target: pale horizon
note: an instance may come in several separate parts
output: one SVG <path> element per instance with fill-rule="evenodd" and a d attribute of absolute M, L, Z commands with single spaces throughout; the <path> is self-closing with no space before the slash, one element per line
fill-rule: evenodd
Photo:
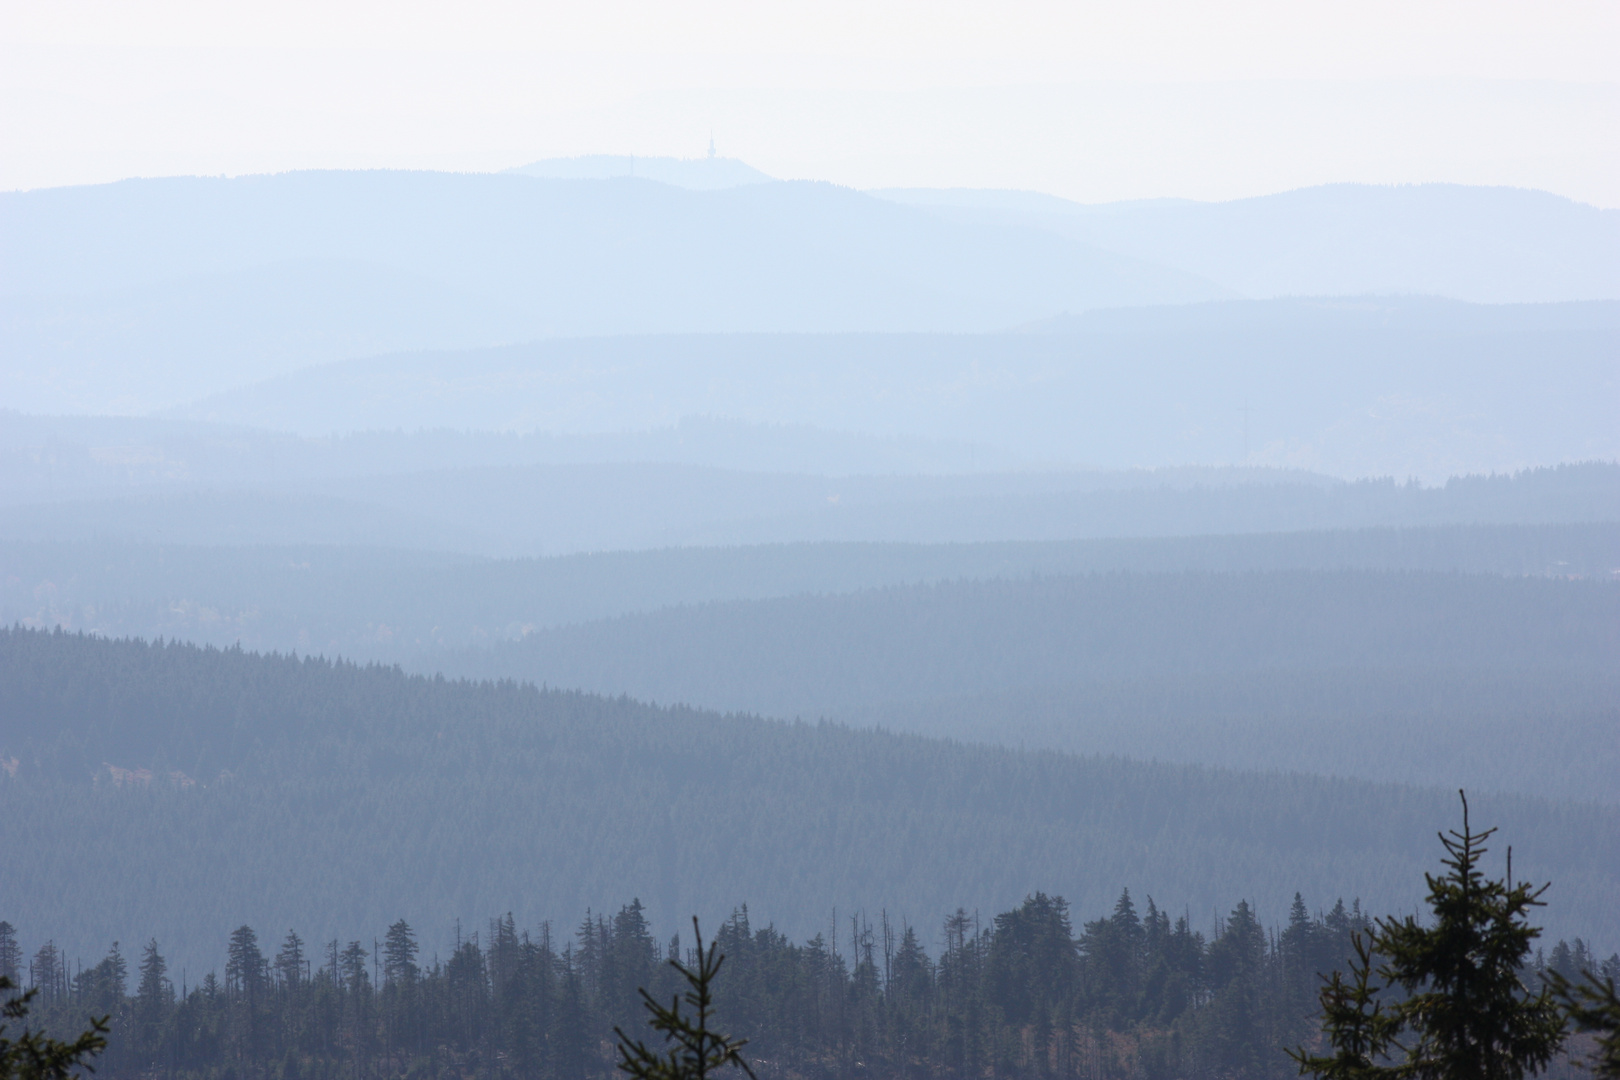
<path fill-rule="evenodd" d="M 251 174 L 321 168 L 493 171 L 543 159 L 598 154 L 701 157 L 712 134 L 719 152 L 781 179 L 815 179 L 857 188 L 960 187 L 1039 191 L 1086 203 L 1165 197 L 1221 201 L 1329 183 L 1447 183 L 1539 189 L 1599 207 L 1620 207 L 1620 167 L 1611 133 L 1620 129 L 1620 93 L 1612 58 L 1620 53 L 1620 17 L 1612 5 L 1363 5 L 1338 13 L 1255 1 L 1213 8 L 1168 2 L 1119 11 L 1051 5 L 795 5 L 762 12 L 723 2 L 671 10 L 630 2 L 582 10 L 489 1 L 459 8 L 365 3 L 213 6 L 178 0 L 129 7 L 91 0 L 48 7 L 0 4 L 0 190 L 100 183 L 136 176 Z"/>
<path fill-rule="evenodd" d="M 1433 186 L 1494 188 L 1549 194 L 1600 210 L 1620 209 L 1528 184 L 1496 183 L 1465 183 L 1441 179 L 1392 181 L 1330 180 L 1205 198 L 1160 194 L 1081 200 L 1037 188 L 964 184 L 892 184 L 861 186 L 813 176 L 769 176 L 764 182 L 826 183 L 867 194 L 916 191 L 1000 193 L 1051 197 L 1082 206 L 1096 207 L 1134 203 L 1177 202 L 1212 204 L 1262 198 L 1321 187 L 1352 186 L 1394 189 Z M 197 177 L 239 179 L 302 172 L 441 172 L 462 175 L 489 175 L 514 172 L 525 166 L 550 162 L 626 157 L 649 161 L 702 162 L 704 155 L 613 153 L 587 153 L 556 155 L 483 168 L 464 168 L 428 163 L 392 165 L 342 166 L 309 165 L 292 168 L 209 173 L 185 172 L 136 174 L 78 182 L 0 189 L 13 194 L 73 187 L 86 187 L 134 181 Z M 753 167 L 752 161 L 718 154 L 720 158 Z"/>

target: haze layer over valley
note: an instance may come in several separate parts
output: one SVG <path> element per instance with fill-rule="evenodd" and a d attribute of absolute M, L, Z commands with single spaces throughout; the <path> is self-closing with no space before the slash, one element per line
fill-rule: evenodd
<path fill-rule="evenodd" d="M 958 907 L 998 912 L 1043 889 L 1095 914 L 1128 885 L 1198 917 L 1243 903 L 1276 927 L 1299 890 L 1324 911 L 1341 897 L 1393 912 L 1417 904 L 1427 841 L 1462 786 L 1505 828 L 1528 873 L 1551 877 L 1549 933 L 1620 945 L 1612 904 L 1620 858 L 1620 227 L 1615 211 L 1505 186 L 1336 184 L 1218 203 L 1159 200 L 1088 206 L 1029 191 L 852 188 L 772 178 L 741 162 L 594 155 L 489 172 L 335 171 L 151 179 L 0 194 L 0 681 L 0 829 L 94 856 L 100 878 L 66 857 L 0 880 L 0 911 L 80 952 L 156 932 L 199 971 L 241 920 L 342 939 L 398 916 L 439 936 L 507 910 L 529 927 L 641 899 L 659 933 L 738 904 L 795 939 L 817 934 L 836 907 L 933 926 Z"/>

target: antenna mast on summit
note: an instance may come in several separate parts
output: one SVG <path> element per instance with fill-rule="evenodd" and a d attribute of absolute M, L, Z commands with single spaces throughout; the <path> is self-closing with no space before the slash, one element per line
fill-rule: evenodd
<path fill-rule="evenodd" d="M 707 157 L 712 160 L 716 157 L 716 151 L 712 129 L 711 130 L 711 137 L 709 143 Z"/>

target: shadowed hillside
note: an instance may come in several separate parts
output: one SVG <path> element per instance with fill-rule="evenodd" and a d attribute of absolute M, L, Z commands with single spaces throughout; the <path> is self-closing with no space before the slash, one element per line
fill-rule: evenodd
<path fill-rule="evenodd" d="M 1179 897 L 1195 913 L 1223 911 L 1246 895 L 1265 921 L 1281 920 L 1295 889 L 1319 897 L 1358 896 L 1375 910 L 1406 910 L 1431 859 L 1430 828 L 1452 810 L 1454 792 L 1287 776 L 1226 772 L 990 749 L 821 725 L 791 725 L 506 684 L 474 685 L 317 661 L 16 631 L 0 633 L 0 753 L 0 845 L 30 854 L 27 873 L 0 876 L 0 906 L 17 925 L 61 927 L 69 954 L 97 955 L 108 942 L 151 933 L 196 957 L 238 925 L 295 926 L 318 942 L 404 918 L 427 927 L 511 909 L 525 926 L 641 896 L 661 927 L 694 910 L 714 920 L 745 895 L 756 918 L 803 937 L 840 911 L 885 905 L 891 917 L 931 925 L 958 906 L 1002 911 L 1036 888 L 1062 894 L 1085 911 L 1105 908 L 1126 882 L 1150 895 Z M 1553 934 L 1620 937 L 1608 897 L 1620 886 L 1620 819 L 1614 810 L 1517 798 L 1479 800 L 1515 846 L 1517 873 L 1558 883 L 1545 919 Z"/>
<path fill-rule="evenodd" d="M 1476 575 L 1298 571 L 1236 574 L 1120 574 L 933 583 L 827 596 L 707 604 L 534 632 L 519 642 L 414 661 L 424 669 L 480 677 L 511 677 L 655 700 L 786 717 L 823 717 L 978 740 L 1242 767 L 1249 765 L 1620 802 L 1620 761 L 1605 734 L 1620 720 L 1614 662 L 1620 654 L 1620 584 Z"/>

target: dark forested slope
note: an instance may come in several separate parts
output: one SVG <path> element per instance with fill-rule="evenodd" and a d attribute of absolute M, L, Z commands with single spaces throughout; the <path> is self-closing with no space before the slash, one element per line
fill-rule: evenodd
<path fill-rule="evenodd" d="M 1109 905 L 1124 885 L 1205 919 L 1247 896 L 1267 920 L 1280 920 L 1295 889 L 1314 897 L 1360 896 L 1377 910 L 1409 908 L 1432 856 L 1425 838 L 1453 814 L 1454 793 L 1292 776 L 1245 774 L 989 749 L 820 725 L 788 725 L 503 684 L 473 685 L 316 661 L 12 630 L 0 636 L 0 842 L 14 871 L 0 876 L 0 910 L 17 925 L 58 927 L 71 954 L 98 955 L 109 942 L 152 933 L 198 963 L 237 924 L 298 928 L 313 940 L 350 936 L 402 916 L 443 940 L 455 921 L 511 909 L 526 925 L 641 896 L 661 929 L 690 911 L 717 916 L 739 900 L 795 937 L 815 932 L 833 913 L 863 906 L 929 925 L 958 906 L 1001 911 L 1035 888 L 1063 894 L 1085 911 Z M 1520 873 L 1557 882 L 1546 920 L 1553 932 L 1613 940 L 1620 932 L 1608 900 L 1620 887 L 1620 815 L 1611 809 L 1506 797 L 1482 799 L 1480 812 L 1503 825 Z"/>

